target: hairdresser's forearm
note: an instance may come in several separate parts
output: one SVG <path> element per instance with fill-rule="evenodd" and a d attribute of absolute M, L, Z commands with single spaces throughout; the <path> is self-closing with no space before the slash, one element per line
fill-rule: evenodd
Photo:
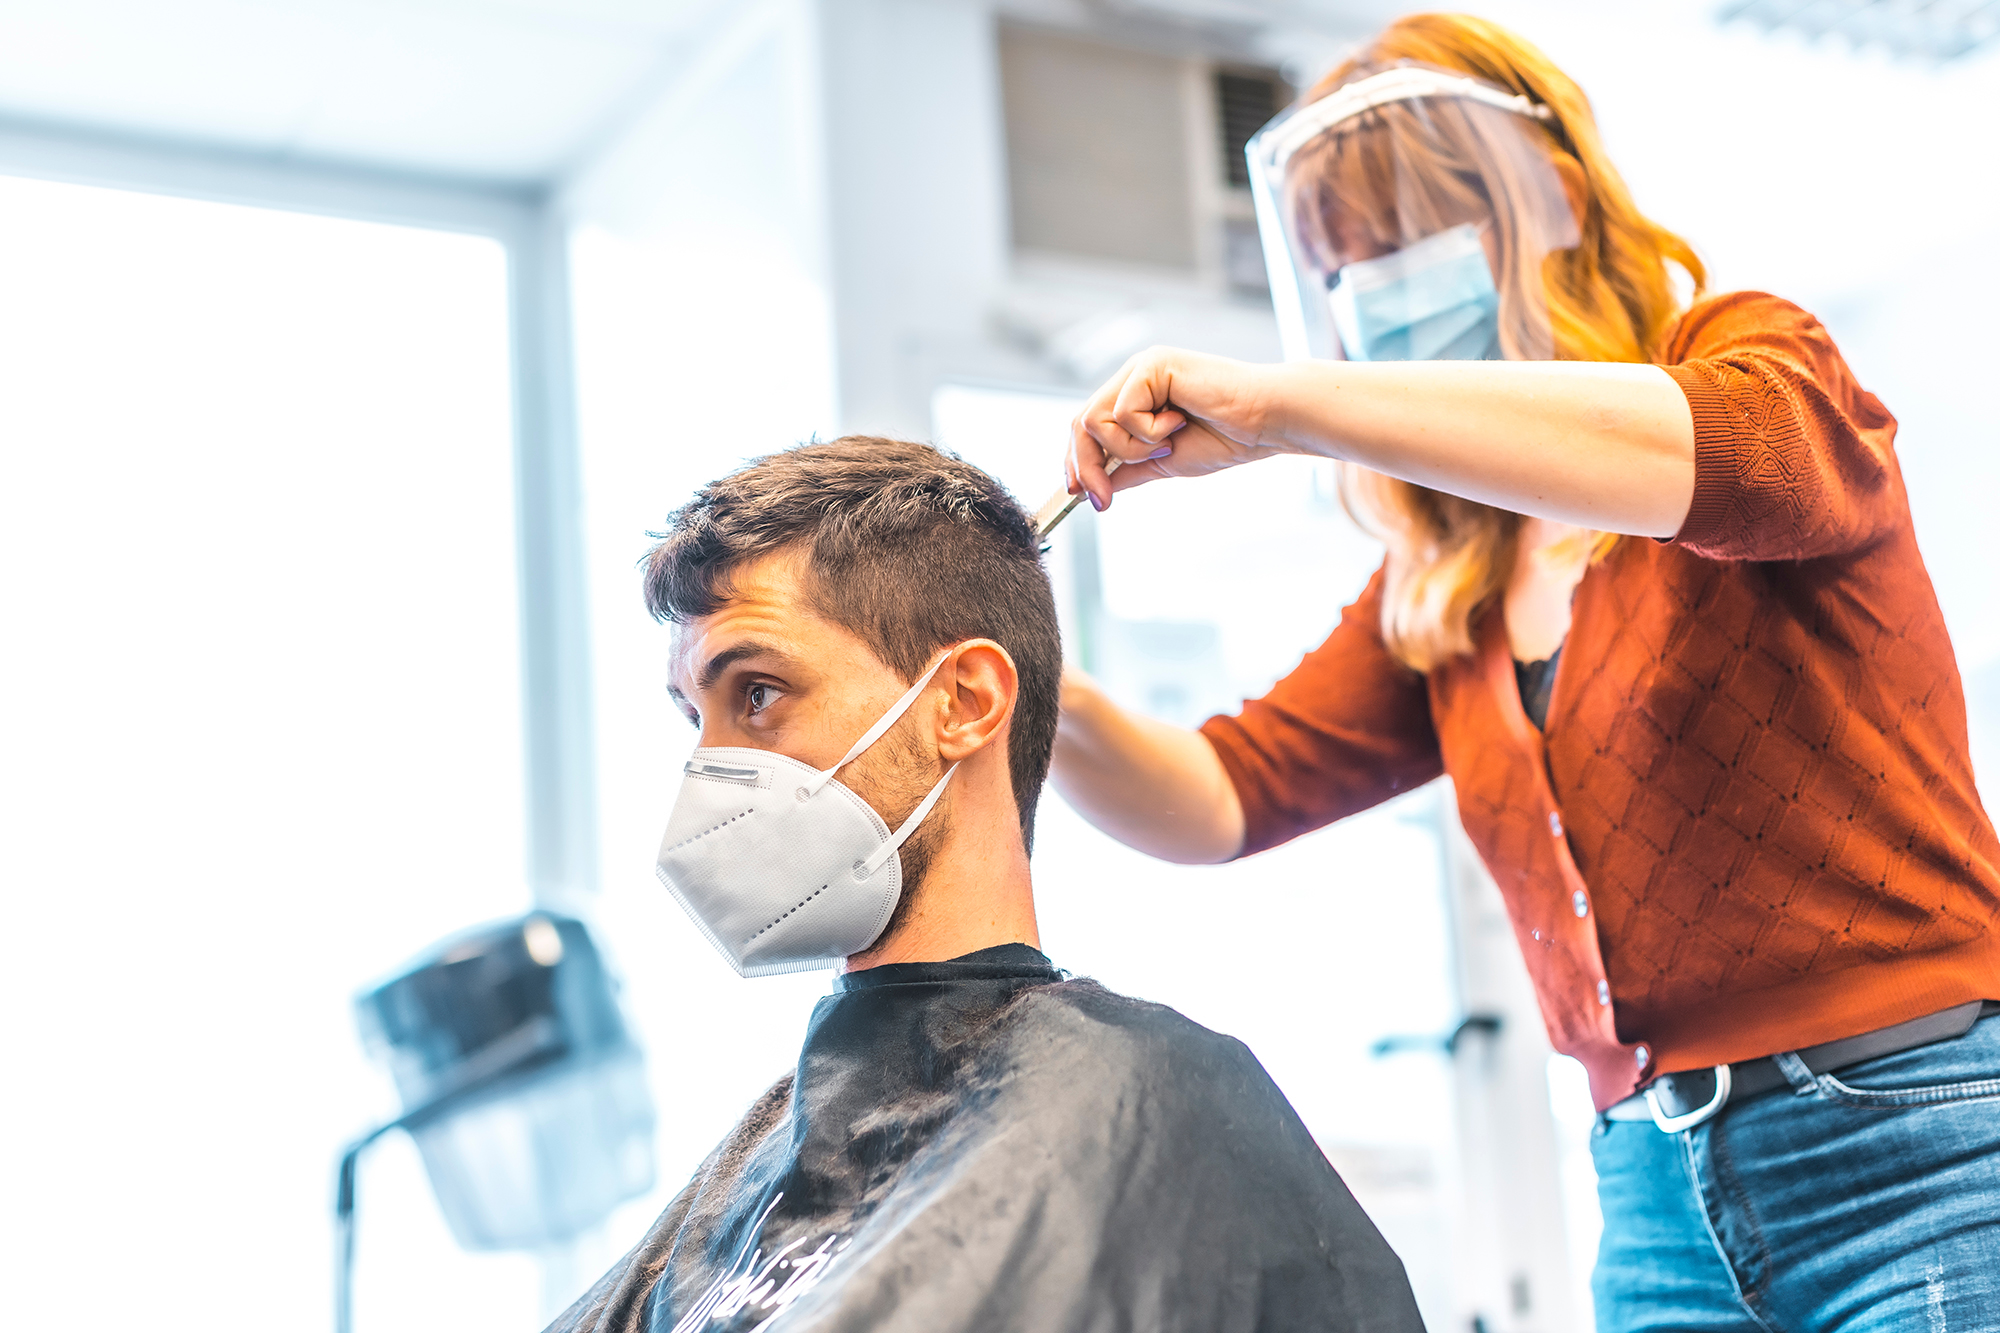
<path fill-rule="evenodd" d="M 1080 672 L 1065 673 L 1060 722 L 1050 778 L 1065 800 L 1097 828 L 1129 846 L 1166 861 L 1188 864 L 1219 863 L 1236 855 L 1244 841 L 1244 816 L 1237 794 L 1212 747 L 1200 734 L 1122 710 Z"/>
<path fill-rule="evenodd" d="M 1605 531 L 1667 538 L 1680 530 L 1691 503 L 1694 483 L 1693 424 L 1685 396 L 1672 378 L 1656 366 L 1581 362 L 1299 362 L 1271 368 L 1263 443 L 1289 451 L 1344 459 L 1395 477 L 1516 512 Z"/>

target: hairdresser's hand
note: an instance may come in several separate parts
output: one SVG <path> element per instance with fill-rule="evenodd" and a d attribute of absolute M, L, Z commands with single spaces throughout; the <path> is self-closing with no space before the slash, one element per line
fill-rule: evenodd
<path fill-rule="evenodd" d="M 1135 355 L 1096 392 L 1074 422 L 1065 467 L 1068 493 L 1087 492 L 1098 510 L 1108 507 L 1113 493 L 1160 478 L 1200 476 L 1282 452 L 1269 433 L 1276 369 L 1173 348 L 1156 347 Z M 1107 477 L 1104 463 L 1113 456 L 1123 463 L 1119 471 Z"/>

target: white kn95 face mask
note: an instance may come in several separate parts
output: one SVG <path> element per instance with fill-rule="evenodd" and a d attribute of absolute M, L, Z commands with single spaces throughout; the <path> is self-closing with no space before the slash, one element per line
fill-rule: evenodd
<path fill-rule="evenodd" d="M 826 968 L 872 944 L 887 925 L 901 896 L 902 868 L 898 850 L 931 811 L 956 769 L 952 766 L 893 834 L 877 811 L 834 775 L 880 739 L 920 695 L 951 650 L 947 649 L 835 765 L 822 771 L 778 753 L 743 747 L 697 747 L 685 767 L 682 787 L 670 816 L 656 865 L 662 882 L 732 966 L 745 978 Z"/>

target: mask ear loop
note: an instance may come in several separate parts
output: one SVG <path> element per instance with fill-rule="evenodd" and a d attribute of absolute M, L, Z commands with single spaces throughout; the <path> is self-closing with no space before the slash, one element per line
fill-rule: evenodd
<path fill-rule="evenodd" d="M 956 645 L 943 651 L 921 674 L 910 688 L 850 749 L 836 764 L 820 772 L 803 787 L 804 799 L 818 795 L 839 770 L 862 754 L 894 725 L 924 690 L 935 672 L 950 656 L 955 649 Z M 921 812 L 928 811 L 926 804 L 919 808 Z M 893 839 L 889 849 L 894 850 L 896 843 Z"/>
<path fill-rule="evenodd" d="M 857 868 L 857 878 L 864 880 L 870 878 L 909 838 L 941 797 L 958 765 L 953 764 L 925 798 L 917 806 L 886 843 L 868 856 Z"/>

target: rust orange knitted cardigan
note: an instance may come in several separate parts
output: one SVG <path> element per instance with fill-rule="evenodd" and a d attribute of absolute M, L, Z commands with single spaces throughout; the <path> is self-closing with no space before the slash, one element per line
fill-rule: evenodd
<path fill-rule="evenodd" d="M 1242 799 L 1251 854 L 1450 773 L 1464 824 L 1504 895 L 1554 1046 L 1584 1063 L 1600 1110 L 1666 1072 L 1762 1056 L 1856 1034 L 2000 992 L 2000 845 L 1973 785 L 1962 688 L 1945 626 L 1915 539 L 1888 412 L 1856 382 L 1821 324 L 1771 295 L 1742 292 L 1697 304 L 1671 332 L 1664 360 L 1692 407 L 1697 459 L 1692 510 L 1672 541 L 1624 540 L 1580 582 L 1543 735 L 1524 716 L 1498 605 L 1476 620 L 1476 650 L 1421 677 L 1392 660 L 1380 635 L 1380 571 L 1326 641 L 1265 696 L 1203 726 Z"/>

